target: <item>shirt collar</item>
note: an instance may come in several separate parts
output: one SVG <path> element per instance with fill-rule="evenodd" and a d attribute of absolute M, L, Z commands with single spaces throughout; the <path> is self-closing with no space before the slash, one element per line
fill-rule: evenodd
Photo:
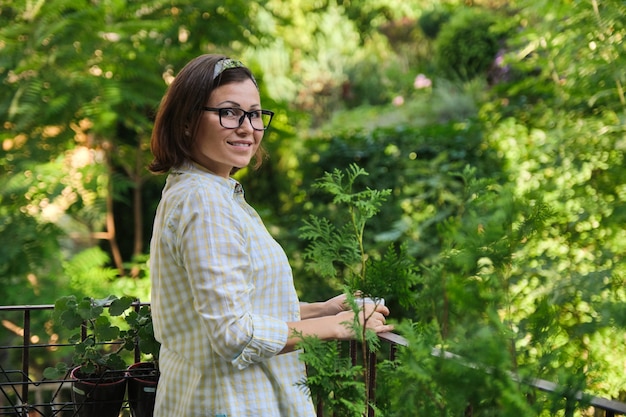
<path fill-rule="evenodd" d="M 209 177 L 223 187 L 235 194 L 243 194 L 243 187 L 238 181 L 231 177 L 225 178 L 214 173 L 203 166 L 193 161 L 189 161 L 179 167 L 172 170 L 172 173 L 177 174 L 188 173 L 197 174 Z"/>

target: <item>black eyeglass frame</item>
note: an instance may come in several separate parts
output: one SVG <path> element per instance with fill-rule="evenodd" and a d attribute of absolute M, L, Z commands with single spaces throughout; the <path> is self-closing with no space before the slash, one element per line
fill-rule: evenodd
<path fill-rule="evenodd" d="M 269 110 L 257 110 L 249 112 L 244 110 L 240 108 L 230 107 L 219 108 L 203 106 L 202 108 L 204 111 L 217 112 L 219 116 L 220 125 L 227 129 L 236 129 L 242 126 L 242 123 L 247 116 L 253 129 L 257 131 L 262 131 L 266 130 L 270 125 L 272 120 L 275 113 Z M 224 126 L 222 121 L 222 117 L 223 111 L 234 110 L 244 112 L 240 118 L 236 127 L 230 127 Z M 270 116 L 270 118 L 266 125 L 262 129 L 254 127 L 252 123 L 252 116 L 259 112 Z"/>

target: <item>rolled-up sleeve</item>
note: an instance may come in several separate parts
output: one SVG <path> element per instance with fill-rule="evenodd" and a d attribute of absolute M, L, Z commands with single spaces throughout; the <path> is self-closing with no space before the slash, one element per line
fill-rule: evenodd
<path fill-rule="evenodd" d="M 249 342 L 240 353 L 232 360 L 232 364 L 239 369 L 243 369 L 250 365 L 280 353 L 287 341 L 289 329 L 285 322 L 266 317 L 253 315 L 251 318 L 253 329 L 252 333 L 253 335 Z"/>

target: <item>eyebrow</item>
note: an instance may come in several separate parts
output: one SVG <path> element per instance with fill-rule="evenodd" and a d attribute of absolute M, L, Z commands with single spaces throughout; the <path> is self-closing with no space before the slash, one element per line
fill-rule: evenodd
<path fill-rule="evenodd" d="M 238 108 L 242 108 L 242 106 L 238 103 L 233 101 L 227 100 L 224 101 L 219 103 L 215 106 L 221 106 L 227 104 L 229 104 L 233 106 Z M 254 104 L 249 108 L 260 108 L 260 105 L 258 104 Z"/>

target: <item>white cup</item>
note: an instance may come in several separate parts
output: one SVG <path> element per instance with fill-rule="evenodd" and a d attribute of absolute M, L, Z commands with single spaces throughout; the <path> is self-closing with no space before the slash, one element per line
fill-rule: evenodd
<path fill-rule="evenodd" d="M 355 299 L 358 305 L 363 303 L 368 304 L 372 304 L 385 305 L 385 301 L 384 298 L 377 298 L 379 297 L 373 298 L 367 297 L 363 298 L 359 297 Z"/>

